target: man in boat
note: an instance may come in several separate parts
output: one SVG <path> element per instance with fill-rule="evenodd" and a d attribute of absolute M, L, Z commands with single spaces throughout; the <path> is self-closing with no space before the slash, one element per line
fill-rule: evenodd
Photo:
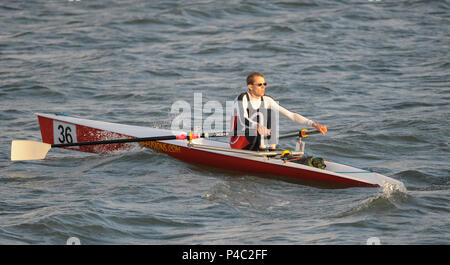
<path fill-rule="evenodd" d="M 256 151 L 268 148 L 274 150 L 276 147 L 278 135 L 275 135 L 273 128 L 278 123 L 272 118 L 279 116 L 273 114 L 281 114 L 297 124 L 315 127 L 318 130 L 323 134 L 327 134 L 327 127 L 304 117 L 301 115 L 290 111 L 282 107 L 271 97 L 265 94 L 266 82 L 263 75 L 257 72 L 250 74 L 247 78 L 248 91 L 241 94 L 235 99 L 234 106 L 233 115 L 231 119 L 231 129 L 232 135 L 230 139 L 230 147 L 237 149 L 243 149 Z M 269 145 L 265 145 L 268 139 Z"/>

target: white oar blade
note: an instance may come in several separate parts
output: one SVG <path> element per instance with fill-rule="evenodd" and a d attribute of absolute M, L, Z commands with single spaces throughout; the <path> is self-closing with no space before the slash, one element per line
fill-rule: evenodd
<path fill-rule="evenodd" d="M 25 140 L 13 140 L 11 144 L 11 161 L 31 160 L 35 160 L 44 159 L 46 155 L 51 148 L 50 144 L 40 142 Z"/>

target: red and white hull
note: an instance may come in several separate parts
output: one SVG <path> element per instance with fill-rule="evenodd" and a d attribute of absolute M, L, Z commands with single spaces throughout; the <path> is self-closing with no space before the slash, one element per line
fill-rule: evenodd
<path fill-rule="evenodd" d="M 380 174 L 327 160 L 325 161 L 326 169 L 320 169 L 278 159 L 239 153 L 228 152 L 224 150 L 210 150 L 189 146 L 187 140 L 164 140 L 166 141 L 144 142 L 140 144 L 188 163 L 228 170 L 259 174 L 272 177 L 279 177 L 284 180 L 309 185 L 326 188 L 363 187 L 376 187 L 391 185 L 396 189 L 405 190 L 403 183 Z M 170 135 L 178 135 L 184 132 L 174 132 L 169 130 L 104 122 L 77 118 L 65 115 L 37 114 L 39 121 L 43 142 L 51 144 L 82 142 L 139 137 L 152 137 Z M 132 144 L 111 144 L 105 145 L 82 146 L 68 149 L 86 152 L 103 153 L 130 148 Z M 227 143 L 201 138 L 193 140 L 194 144 L 218 147 L 222 149 L 231 149 Z"/>

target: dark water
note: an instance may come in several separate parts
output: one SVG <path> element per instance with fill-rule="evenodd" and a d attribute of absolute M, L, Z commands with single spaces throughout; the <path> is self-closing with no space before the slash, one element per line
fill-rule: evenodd
<path fill-rule="evenodd" d="M 0 244 L 65 244 L 70 237 L 78 237 L 82 244 L 365 244 L 369 237 L 378 237 L 382 244 L 449 244 L 450 226 L 449 114 L 450 82 L 450 1 L 444 1 L 177 1 L 104 1 L 29 0 L 0 2 L 0 179 Z M 41 140 L 35 112 L 61 112 L 90 119 L 154 127 L 169 128 L 172 120 L 171 105 L 180 99 L 192 103 L 195 93 L 202 93 L 204 103 L 214 100 L 224 104 L 246 89 L 245 76 L 252 71 L 263 72 L 269 85 L 266 91 L 285 107 L 329 126 L 328 136 L 309 138 L 307 146 L 312 153 L 375 171 L 405 182 L 407 192 L 361 188 L 326 190 L 243 174 L 233 173 L 189 165 L 153 151 L 139 149 L 101 156 L 52 149 L 45 161 L 9 162 L 10 140 L 15 139 Z M 292 131 L 297 126 L 282 118 L 282 131 Z M 286 148 L 294 148 L 293 140 L 282 140 Z"/>

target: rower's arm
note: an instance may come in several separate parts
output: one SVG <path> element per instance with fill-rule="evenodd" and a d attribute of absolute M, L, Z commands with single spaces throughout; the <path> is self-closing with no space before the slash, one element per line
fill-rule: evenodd
<path fill-rule="evenodd" d="M 283 115 L 287 117 L 294 122 L 298 124 L 304 125 L 311 126 L 315 128 L 321 132 L 322 134 L 326 134 L 327 132 L 327 126 L 320 124 L 306 118 L 299 114 L 295 113 L 292 112 L 282 107 L 278 104 L 272 99 L 271 106 L 272 109 L 276 109 L 277 110 Z"/>
<path fill-rule="evenodd" d="M 292 112 L 288 110 L 281 106 L 272 99 L 270 103 L 270 108 L 275 110 L 277 111 L 284 116 L 288 118 L 292 121 L 298 124 L 302 125 L 313 126 L 313 121 L 297 113 Z"/>

